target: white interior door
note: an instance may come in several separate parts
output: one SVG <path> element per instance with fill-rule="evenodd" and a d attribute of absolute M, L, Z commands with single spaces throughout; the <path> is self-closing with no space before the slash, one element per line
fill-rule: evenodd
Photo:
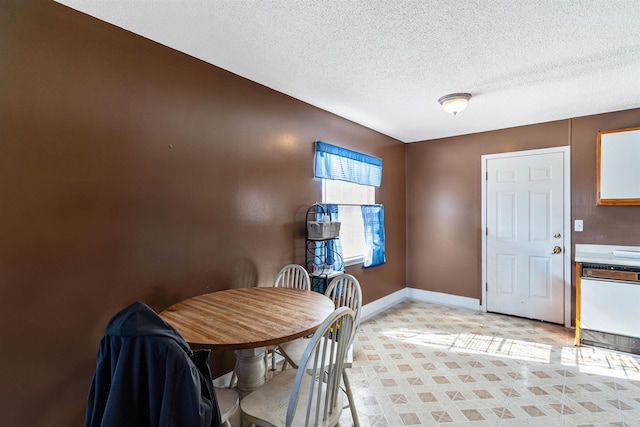
<path fill-rule="evenodd" d="M 521 154 L 487 160 L 486 169 L 486 306 L 489 311 L 558 323 L 564 323 L 564 267 L 565 233 L 569 230 L 564 230 L 564 159 L 562 151 L 539 154 Z"/>

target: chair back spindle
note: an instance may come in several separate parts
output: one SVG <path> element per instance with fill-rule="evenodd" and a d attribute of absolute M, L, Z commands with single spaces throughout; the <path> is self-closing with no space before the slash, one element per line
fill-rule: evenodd
<path fill-rule="evenodd" d="M 282 268 L 274 280 L 274 287 L 280 287 L 301 289 L 308 290 L 311 288 L 311 283 L 308 272 L 301 266 L 297 264 L 291 264 Z"/>

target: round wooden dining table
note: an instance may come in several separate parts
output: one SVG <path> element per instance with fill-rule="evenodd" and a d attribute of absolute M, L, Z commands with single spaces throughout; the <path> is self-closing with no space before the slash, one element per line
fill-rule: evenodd
<path fill-rule="evenodd" d="M 160 317 L 175 328 L 189 344 L 219 350 L 236 350 L 236 373 L 238 378 L 237 389 L 242 394 L 246 394 L 264 384 L 265 372 L 264 355 L 265 347 L 275 345 L 305 336 L 314 332 L 325 319 L 335 309 L 334 304 L 328 297 L 314 291 L 276 287 L 255 287 L 249 288 L 231 289 L 195 296 L 172 305 L 160 313 Z"/>

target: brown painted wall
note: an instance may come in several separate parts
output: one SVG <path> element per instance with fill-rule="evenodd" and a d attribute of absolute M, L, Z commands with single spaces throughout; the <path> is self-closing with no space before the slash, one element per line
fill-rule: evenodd
<path fill-rule="evenodd" d="M 286 263 L 303 261 L 303 218 L 306 207 L 321 197 L 320 181 L 312 178 L 314 140 L 320 139 L 384 158 L 384 178 L 376 197 L 386 207 L 387 264 L 366 271 L 356 267 L 347 269 L 362 281 L 365 304 L 405 287 L 405 147 L 402 143 L 190 57 L 49 1 L 0 1 L 0 287 L 0 410 L 3 426 L 81 426 L 98 343 L 108 319 L 121 308 L 137 299 L 158 310 L 189 296 L 236 286 L 270 285 L 279 268 Z M 231 354 L 213 356 L 214 376 L 230 370 Z"/>
<path fill-rule="evenodd" d="M 640 126 L 640 109 L 577 118 L 572 120 L 572 218 L 584 220 L 584 232 L 573 232 L 572 237 L 573 244 L 640 245 L 640 206 L 596 206 L 596 134 L 600 131 Z M 637 165 L 640 169 L 640 160 Z"/>
<path fill-rule="evenodd" d="M 571 232 L 572 245 L 579 243 L 633 245 L 640 245 L 640 207 L 596 207 L 596 140 L 598 131 L 640 126 L 640 110 L 636 109 L 591 116 L 411 144 L 407 146 L 407 188 L 408 266 L 407 279 L 409 287 L 481 299 L 481 155 L 571 145 L 571 219 L 584 219 L 584 232 Z"/>
<path fill-rule="evenodd" d="M 480 299 L 481 295 L 481 155 L 566 145 L 568 131 L 567 122 L 555 122 L 411 144 L 407 146 L 407 213 L 408 239 L 408 286 L 416 288 Z"/>

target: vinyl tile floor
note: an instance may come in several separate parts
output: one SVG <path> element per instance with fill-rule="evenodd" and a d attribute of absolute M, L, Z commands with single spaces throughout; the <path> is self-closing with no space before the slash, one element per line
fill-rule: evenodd
<path fill-rule="evenodd" d="M 361 323 L 354 342 L 354 363 L 349 373 L 361 425 L 368 427 L 427 426 L 495 426 L 504 427 L 545 426 L 640 426 L 640 356 L 588 346 L 574 347 L 574 330 L 548 323 L 416 301 L 405 301 Z M 340 422 L 341 427 L 354 426 L 349 409 L 344 409 Z"/>

